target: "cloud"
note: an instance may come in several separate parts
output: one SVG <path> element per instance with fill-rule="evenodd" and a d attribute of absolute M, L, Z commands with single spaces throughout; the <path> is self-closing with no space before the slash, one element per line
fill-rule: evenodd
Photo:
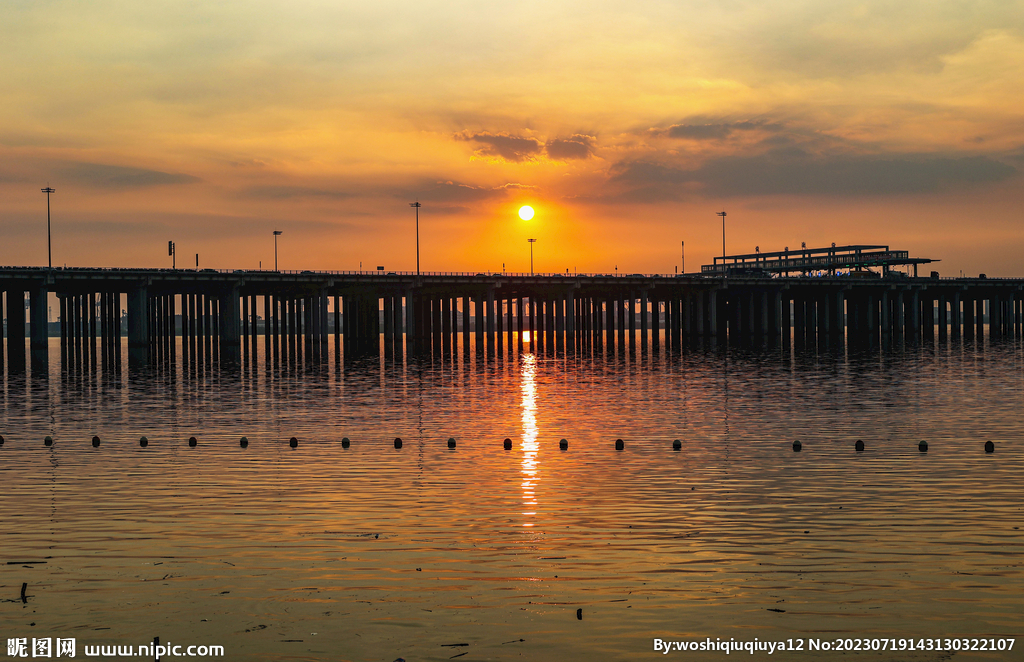
<path fill-rule="evenodd" d="M 695 168 L 645 161 L 622 162 L 613 167 L 611 181 L 624 187 L 618 199 L 639 202 L 652 202 L 679 199 L 695 192 L 709 196 L 822 195 L 891 195 L 925 193 L 1001 181 L 1009 178 L 1019 172 L 1014 167 L 985 156 L 942 156 L 911 154 L 889 155 L 814 155 L 796 148 L 784 148 L 753 156 L 726 156 L 711 159 Z"/>
<path fill-rule="evenodd" d="M 432 213 L 444 215 L 458 215 L 468 213 L 472 211 L 469 207 L 456 205 L 452 205 L 448 206 L 431 206 L 430 210 Z"/>
<path fill-rule="evenodd" d="M 534 185 L 525 184 L 517 182 L 510 182 L 494 188 L 494 190 L 503 190 L 507 191 L 512 190 L 535 190 L 539 188 L 538 186 Z"/>
<path fill-rule="evenodd" d="M 336 189 L 326 189 L 310 187 L 279 185 L 274 186 L 257 186 L 248 188 L 244 192 L 245 197 L 280 199 L 303 198 L 319 198 L 342 199 L 353 197 L 352 193 Z"/>
<path fill-rule="evenodd" d="M 590 136 L 581 134 L 576 134 L 564 139 L 550 139 L 545 146 L 546 153 L 551 159 L 558 160 L 587 159 L 593 155 L 593 148 L 594 138 Z"/>
<path fill-rule="evenodd" d="M 785 129 L 781 124 L 759 121 L 717 122 L 707 122 L 699 123 L 699 120 L 692 120 L 688 123 L 674 124 L 666 129 L 652 129 L 651 133 L 671 138 L 703 141 L 704 140 L 723 140 L 738 131 L 754 131 L 777 132 Z"/>
<path fill-rule="evenodd" d="M 58 173 L 63 177 L 73 182 L 99 188 L 142 188 L 155 186 L 192 183 L 201 181 L 199 178 L 179 173 L 172 173 L 127 166 L 120 166 L 83 162 L 74 162 L 59 168 Z"/>
<path fill-rule="evenodd" d="M 485 145 L 476 153 L 484 156 L 499 157 L 508 161 L 519 162 L 529 160 L 540 153 L 542 149 L 542 142 L 532 138 L 502 133 L 496 134 L 485 132 L 473 133 L 461 132 L 454 137 L 458 140 L 476 142 Z"/>
<path fill-rule="evenodd" d="M 496 188 L 466 184 L 449 180 L 445 181 L 424 180 L 413 189 L 409 189 L 396 193 L 397 197 L 404 199 L 415 200 L 426 203 L 448 203 L 459 207 L 458 203 L 470 203 L 488 199 L 503 195 L 503 187 Z"/>
<path fill-rule="evenodd" d="M 0 183 L 10 183 L 23 182 L 29 179 L 23 175 L 14 173 L 7 172 L 3 170 L 0 170 Z"/>

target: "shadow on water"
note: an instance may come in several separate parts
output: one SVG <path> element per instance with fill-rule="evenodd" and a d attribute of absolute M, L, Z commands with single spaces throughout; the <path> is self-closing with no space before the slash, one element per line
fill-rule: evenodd
<path fill-rule="evenodd" d="M 18 406 L 17 393 L 30 393 L 33 400 L 55 390 L 95 394 L 156 384 L 173 392 L 191 392 L 198 383 L 204 388 L 259 389 L 279 382 L 408 384 L 424 379 L 446 379 L 455 384 L 471 375 L 503 374 L 518 367 L 525 356 L 566 373 L 581 370 L 630 375 L 643 373 L 653 380 L 662 373 L 680 374 L 694 368 L 720 371 L 726 383 L 750 371 L 793 375 L 805 373 L 856 380 L 884 374 L 907 373 L 908 366 L 938 362 L 950 364 L 976 364 L 991 360 L 1021 362 L 1022 338 L 957 338 L 869 343 L 824 338 L 816 343 L 742 337 L 732 342 L 695 338 L 677 344 L 663 333 L 655 340 L 641 340 L 630 334 L 586 334 L 572 342 L 555 343 L 553 336 L 523 339 L 516 333 L 482 337 L 455 333 L 447 342 L 384 342 L 376 348 L 345 348 L 343 343 L 327 342 L 319 347 L 281 347 L 247 346 L 235 356 L 183 346 L 157 360 L 133 360 L 125 345 L 118 351 L 64 353 L 54 341 L 45 360 L 35 351 L 28 365 L 7 361 L 4 366 L 4 392 L 8 407 Z M 891 380 L 885 387 L 898 391 L 899 385 Z"/>

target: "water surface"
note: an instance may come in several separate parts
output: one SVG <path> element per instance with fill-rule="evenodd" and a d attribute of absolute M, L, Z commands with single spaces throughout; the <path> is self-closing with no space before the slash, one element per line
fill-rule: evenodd
<path fill-rule="evenodd" d="M 1024 360 L 1020 339 L 1000 343 L 909 346 L 887 351 L 692 348 L 680 351 L 639 347 L 565 353 L 453 351 L 442 356 L 338 357 L 331 351 L 321 363 L 200 367 L 184 362 L 116 372 L 64 365 L 53 346 L 48 375 L 6 375 L 3 385 L 0 511 L 3 515 L 0 619 L 7 637 L 74 637 L 83 644 L 167 642 L 222 645 L 233 660 L 449 660 L 614 660 L 653 659 L 652 639 L 784 640 L 793 638 L 1019 636 L 1024 578 L 1024 455 L 1021 451 Z M 880 660 L 948 659 L 946 653 L 856 653 Z M 956 659 L 1019 659 L 1020 640 L 1013 653 L 956 653 Z M 794 653 L 783 659 L 836 659 L 838 654 Z M 722 654 L 671 653 L 691 659 L 720 659 Z M 23 581 L 29 583 L 27 604 L 17 599 Z"/>

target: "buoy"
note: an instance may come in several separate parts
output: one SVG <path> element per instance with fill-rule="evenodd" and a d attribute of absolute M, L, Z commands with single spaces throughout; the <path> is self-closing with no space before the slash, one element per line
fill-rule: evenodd
<path fill-rule="evenodd" d="M 672 446 L 674 450 L 681 450 L 682 444 L 681 445 L 681 440 L 676 439 L 675 441 L 674 439 Z"/>
<path fill-rule="evenodd" d="M 148 446 L 148 439 L 146 436 L 142 436 L 139 441 L 140 446 L 144 448 Z"/>
<path fill-rule="evenodd" d="M 248 437 L 243 436 L 240 440 L 239 445 L 243 448 L 247 448 L 249 442 L 247 438 Z"/>
<path fill-rule="evenodd" d="M 291 437 L 289 441 L 289 444 L 291 448 L 296 448 L 298 445 L 298 441 L 296 437 Z"/>
<path fill-rule="evenodd" d="M 402 439 L 398 437 L 397 436 L 394 440 L 394 448 L 399 449 L 403 448 L 402 447 Z"/>
<path fill-rule="evenodd" d="M 578 620 L 582 620 L 582 608 L 578 608 L 576 612 L 576 616 Z"/>
<path fill-rule="evenodd" d="M 863 451 L 865 447 L 864 442 L 861 440 L 857 440 L 855 443 L 855 450 L 858 451 Z"/>
<path fill-rule="evenodd" d="M 47 446 L 52 446 L 53 444 L 53 438 L 50 436 L 46 436 L 44 439 L 44 445 Z"/>
<path fill-rule="evenodd" d="M 991 441 L 986 441 L 984 447 L 985 453 L 993 453 L 995 449 L 995 444 Z M 2 438 L 0 438 L 0 444 L 2 444 Z"/>
<path fill-rule="evenodd" d="M 100 438 L 97 436 L 93 436 L 91 442 L 92 440 L 92 445 L 94 448 L 100 446 Z"/>
<path fill-rule="evenodd" d="M 802 445 L 800 441 L 799 440 L 795 440 L 792 445 L 793 451 L 797 452 L 801 451 L 802 447 Z"/>
<path fill-rule="evenodd" d="M 568 443 L 567 439 L 562 438 L 559 442 L 559 448 L 562 450 L 567 450 L 568 447 Z"/>
<path fill-rule="evenodd" d="M 455 438 L 449 438 L 447 442 L 448 449 L 449 448 L 455 448 L 456 446 L 456 442 Z"/>
<path fill-rule="evenodd" d="M 920 452 L 927 452 L 928 448 L 928 443 L 923 440 L 919 442 L 918 448 Z"/>
<path fill-rule="evenodd" d="M 188 443 L 189 447 L 196 447 L 197 445 L 197 440 L 195 436 L 193 436 L 189 438 Z"/>
<path fill-rule="evenodd" d="M 512 442 L 510 438 L 505 438 L 503 442 L 503 446 L 505 450 L 511 450 L 512 448 Z"/>
<path fill-rule="evenodd" d="M 624 448 L 624 441 L 621 439 L 616 439 L 615 444 L 615 449 L 618 450 L 623 450 Z"/>
<path fill-rule="evenodd" d="M 347 449 L 350 445 L 350 441 L 348 437 L 344 437 L 341 442 L 343 448 Z"/>

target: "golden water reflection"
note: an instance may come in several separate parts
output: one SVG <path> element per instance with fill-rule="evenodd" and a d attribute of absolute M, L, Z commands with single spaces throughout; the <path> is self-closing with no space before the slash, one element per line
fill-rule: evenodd
<path fill-rule="evenodd" d="M 536 355 L 529 353 L 522 355 L 521 366 L 521 383 L 522 405 L 521 421 L 522 433 L 522 481 L 524 517 L 536 516 L 537 500 L 536 493 L 537 475 L 538 431 L 536 415 Z M 524 521 L 523 527 L 531 527 L 535 524 L 531 521 Z"/>

